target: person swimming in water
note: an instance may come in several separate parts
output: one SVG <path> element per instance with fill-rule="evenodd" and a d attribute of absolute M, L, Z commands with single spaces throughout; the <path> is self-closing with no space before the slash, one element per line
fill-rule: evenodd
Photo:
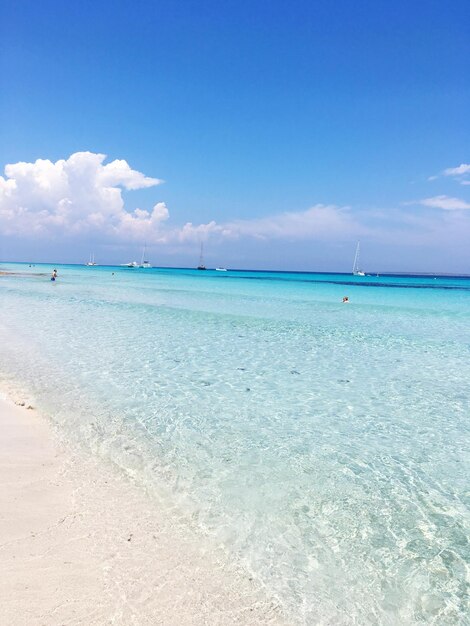
<path fill-rule="evenodd" d="M 350 301 L 349 302 L 349 298 L 348 296 L 344 296 L 342 300 L 342 303 L 349 303 Z"/>

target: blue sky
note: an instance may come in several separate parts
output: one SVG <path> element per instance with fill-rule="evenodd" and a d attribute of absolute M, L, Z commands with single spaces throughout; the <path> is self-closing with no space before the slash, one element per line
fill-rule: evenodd
<path fill-rule="evenodd" d="M 57 2 L 20 1 L 4 7 L 1 25 L 0 167 L 13 166 L 3 177 L 3 193 L 0 197 L 0 257 L 13 260 L 83 261 L 92 247 L 100 263 L 133 260 L 146 240 L 156 265 L 194 265 L 199 241 L 204 239 L 208 265 L 290 269 L 349 270 L 356 242 L 360 238 L 365 269 L 470 272 L 470 175 L 457 167 L 470 163 L 470 6 L 468 2 L 259 2 Z M 118 161 L 111 180 L 105 165 Z M 51 167 L 34 165 L 38 159 L 51 161 Z M 148 179 L 161 179 L 166 182 L 154 186 Z"/>

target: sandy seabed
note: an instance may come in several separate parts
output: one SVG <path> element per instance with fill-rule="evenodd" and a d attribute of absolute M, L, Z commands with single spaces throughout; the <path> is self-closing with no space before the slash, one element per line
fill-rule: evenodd
<path fill-rule="evenodd" d="M 25 403 L 22 407 L 2 395 L 0 402 L 0 622 L 3 626 L 47 626 L 81 624 L 147 625 L 286 624 L 276 600 L 269 599 L 263 587 L 230 560 L 226 552 L 182 524 L 177 524 L 142 490 L 103 461 L 73 448 L 59 437 L 50 423 Z"/>

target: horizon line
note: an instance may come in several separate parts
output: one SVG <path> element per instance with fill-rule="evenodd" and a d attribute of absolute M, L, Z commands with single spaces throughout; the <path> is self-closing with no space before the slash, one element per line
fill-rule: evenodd
<path fill-rule="evenodd" d="M 366 277 L 389 276 L 423 276 L 458 278 L 470 278 L 470 274 L 460 273 L 427 272 L 411 271 L 398 271 L 390 270 L 378 271 L 374 270 L 366 273 Z M 350 271 L 330 271 L 306 270 L 257 269 L 253 268 L 247 269 L 237 268 L 226 268 L 227 272 L 247 272 L 270 273 L 302 274 L 353 275 Z M 11 261 L 1 260 L 0 264 L 16 264 L 32 266 L 33 265 L 67 265 L 77 267 L 87 267 L 86 263 L 57 262 L 43 261 Z M 136 269 L 156 270 L 160 269 L 165 270 L 192 270 L 197 271 L 197 267 L 177 266 L 153 266 L 149 268 L 131 268 Z M 88 268 L 118 268 L 123 270 L 130 269 L 122 265 L 108 264 L 97 264 Z M 206 271 L 216 271 L 216 267 L 212 268 L 206 268 Z"/>

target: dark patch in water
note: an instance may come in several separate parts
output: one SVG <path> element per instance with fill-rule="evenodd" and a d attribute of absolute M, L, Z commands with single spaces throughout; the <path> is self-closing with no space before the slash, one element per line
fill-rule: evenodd
<path fill-rule="evenodd" d="M 346 280 L 326 280 L 304 279 L 297 279 L 293 280 L 288 278 L 261 276 L 237 276 L 231 275 L 230 279 L 251 280 L 274 281 L 288 282 L 292 284 L 302 283 L 315 284 L 331 284 L 347 286 L 370 287 L 380 288 L 409 289 L 455 290 L 466 291 L 470 291 L 470 286 L 447 285 L 417 284 L 413 283 L 405 284 L 400 284 L 381 282 L 360 281 Z"/>

